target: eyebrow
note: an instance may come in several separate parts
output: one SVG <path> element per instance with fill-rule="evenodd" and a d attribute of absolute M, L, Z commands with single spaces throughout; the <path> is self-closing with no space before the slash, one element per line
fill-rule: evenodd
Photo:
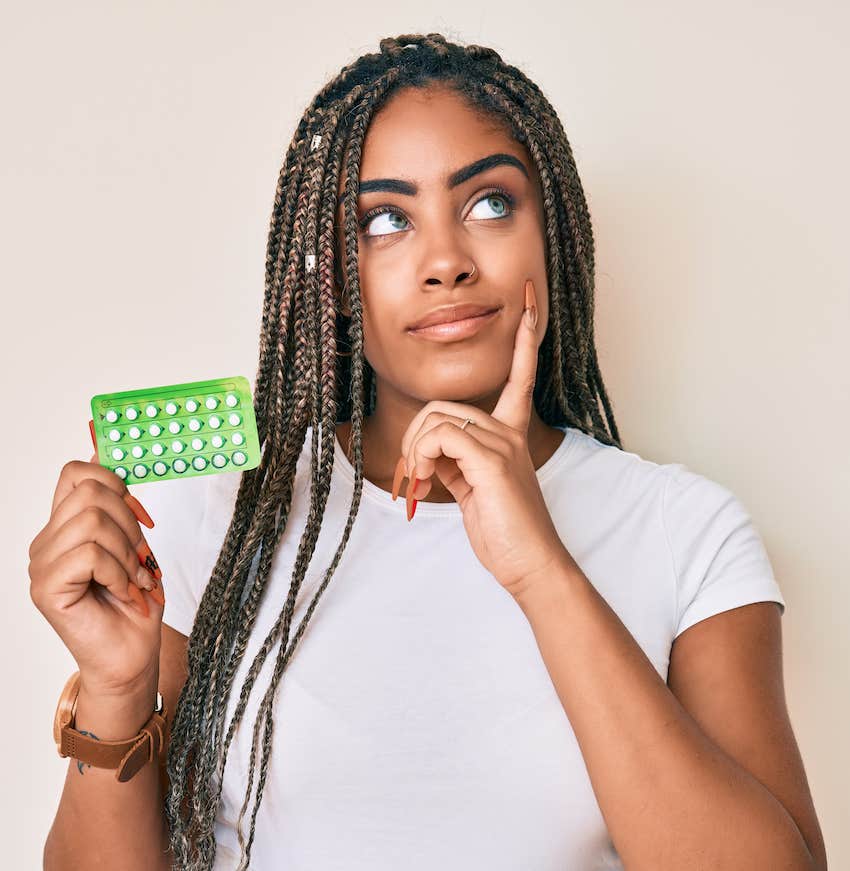
<path fill-rule="evenodd" d="M 524 164 L 515 156 L 505 153 L 496 153 L 480 159 L 451 173 L 446 180 L 447 189 L 452 189 L 465 182 L 476 175 L 484 172 L 494 167 L 503 165 L 516 167 L 530 180 L 529 174 Z M 420 190 L 415 182 L 400 179 L 384 178 L 363 181 L 359 182 L 359 195 L 371 192 L 382 191 L 413 196 Z M 338 206 L 342 201 L 345 191 L 337 199 Z"/>

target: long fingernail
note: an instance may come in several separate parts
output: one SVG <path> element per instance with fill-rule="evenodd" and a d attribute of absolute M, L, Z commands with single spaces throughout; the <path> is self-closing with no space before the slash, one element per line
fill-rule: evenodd
<path fill-rule="evenodd" d="M 394 475 L 392 487 L 392 497 L 393 501 L 397 500 L 401 483 L 404 477 L 405 467 L 405 461 L 403 456 L 398 460 Z"/>
<path fill-rule="evenodd" d="M 124 494 L 124 499 L 136 516 L 138 520 L 149 528 L 154 528 L 154 523 L 152 519 L 138 500 L 133 495 L 129 493 Z"/>
<path fill-rule="evenodd" d="M 411 475 L 406 492 L 406 498 L 407 520 L 410 521 L 415 513 L 416 501 L 413 496 L 418 478 L 415 477 L 415 466 L 411 471 Z"/>
<path fill-rule="evenodd" d="M 533 329 L 536 328 L 538 315 L 536 303 L 536 299 L 533 286 L 533 282 L 529 279 L 525 285 L 525 303 L 524 316 L 528 325 Z"/>
<path fill-rule="evenodd" d="M 140 564 L 144 566 L 157 580 L 161 580 L 162 576 L 161 570 L 146 540 L 143 538 L 139 548 L 141 552 L 139 555 Z"/>
<path fill-rule="evenodd" d="M 164 591 L 163 586 L 158 586 L 153 589 L 148 591 L 149 595 L 157 601 L 160 606 L 164 607 L 165 602 Z"/>
<path fill-rule="evenodd" d="M 149 617 L 149 609 L 140 589 L 132 582 L 128 584 L 128 593 L 137 604 L 145 617 Z"/>

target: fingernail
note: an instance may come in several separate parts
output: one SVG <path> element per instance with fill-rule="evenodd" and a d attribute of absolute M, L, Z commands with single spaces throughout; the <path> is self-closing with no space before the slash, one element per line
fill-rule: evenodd
<path fill-rule="evenodd" d="M 94 427 L 94 421 L 90 419 L 89 426 L 90 434 L 95 454 L 97 454 L 97 444 L 95 432 Z"/>
<path fill-rule="evenodd" d="M 404 477 L 405 466 L 404 457 L 402 456 L 398 460 L 394 475 L 392 487 L 392 496 L 393 502 L 397 500 L 401 483 Z"/>
<path fill-rule="evenodd" d="M 160 585 L 149 591 L 149 595 L 156 600 L 161 607 L 164 607 L 165 602 L 164 591 L 163 587 Z"/>
<path fill-rule="evenodd" d="M 124 496 L 125 501 L 129 506 L 139 521 L 149 528 L 153 528 L 155 523 L 138 500 L 133 495 L 128 492 Z"/>
<path fill-rule="evenodd" d="M 145 617 L 149 617 L 149 609 L 139 588 L 132 583 L 128 584 L 128 593 L 137 604 Z"/>
<path fill-rule="evenodd" d="M 140 564 L 142 565 L 159 581 L 162 577 L 162 573 L 158 564 L 146 540 L 143 538 L 139 548 L 141 552 L 139 555 Z"/>
<path fill-rule="evenodd" d="M 537 311 L 536 300 L 533 283 L 529 278 L 525 285 L 525 304 L 524 315 L 527 324 L 531 329 L 536 329 L 538 315 Z"/>
<path fill-rule="evenodd" d="M 418 478 L 415 477 L 415 465 L 411 471 L 411 477 L 406 492 L 406 498 L 407 520 L 411 520 L 415 512 L 416 501 L 413 496 Z"/>

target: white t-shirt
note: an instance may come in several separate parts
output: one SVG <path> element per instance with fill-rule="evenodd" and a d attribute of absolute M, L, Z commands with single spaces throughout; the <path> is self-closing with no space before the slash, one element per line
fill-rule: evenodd
<path fill-rule="evenodd" d="M 413 522 L 406 521 L 405 504 L 364 479 L 360 508 L 345 550 L 280 681 L 275 702 L 273 747 L 252 849 L 251 868 L 296 871 L 381 871 L 486 868 L 490 871 L 593 871 L 623 868 L 605 827 L 574 732 L 554 689 L 528 621 L 514 600 L 481 565 L 469 545 L 458 504 L 419 502 Z M 566 437 L 536 476 L 563 543 L 666 681 L 671 643 L 684 629 L 714 614 L 758 601 L 784 602 L 761 539 L 744 507 L 728 489 L 678 463 L 659 464 L 602 443 L 577 429 L 565 428 Z M 231 518 L 241 475 L 226 474 L 132 485 L 157 525 L 144 531 L 163 572 L 166 623 L 188 636 Z M 247 650 L 235 677 L 224 725 L 229 726 L 247 670 L 285 602 L 309 503 L 311 434 L 309 429 L 298 465 L 290 520 L 273 560 L 271 576 Z M 245 795 L 254 721 L 279 648 L 277 644 L 264 664 L 228 754 L 216 827 L 217 869 L 236 869 L 240 853 L 235 824 Z M 335 460 L 323 527 L 297 602 L 290 633 L 292 638 L 339 545 L 351 502 L 355 473 L 337 439 Z M 241 825 L 247 840 L 254 795 Z"/>

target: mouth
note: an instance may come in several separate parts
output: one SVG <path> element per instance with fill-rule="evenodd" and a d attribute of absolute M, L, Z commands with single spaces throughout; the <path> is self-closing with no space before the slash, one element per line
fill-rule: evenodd
<path fill-rule="evenodd" d="M 477 333 L 496 318 L 501 313 L 501 307 L 480 315 L 450 322 L 446 322 L 416 329 L 408 329 L 409 334 L 416 337 L 438 341 L 453 341 L 466 338 Z"/>

